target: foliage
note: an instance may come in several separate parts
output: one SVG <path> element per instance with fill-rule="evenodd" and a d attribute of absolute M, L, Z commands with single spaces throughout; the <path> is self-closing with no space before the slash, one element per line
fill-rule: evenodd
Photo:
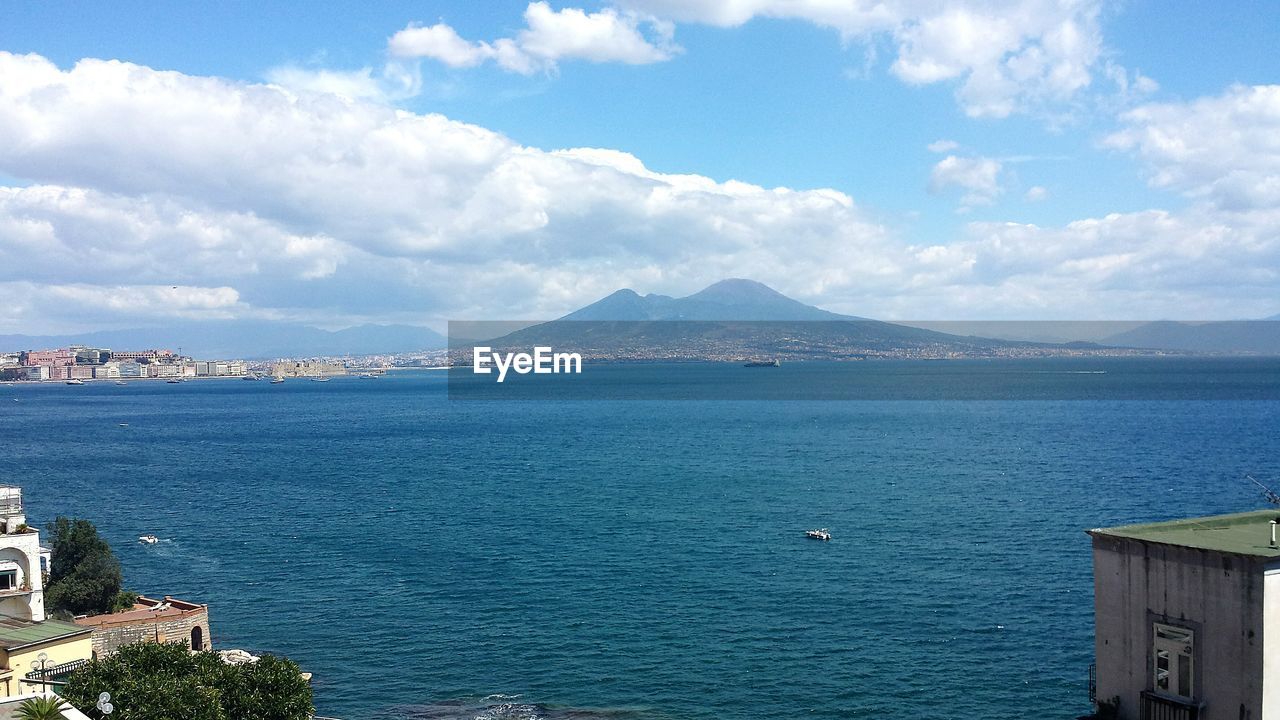
<path fill-rule="evenodd" d="M 115 596 L 112 601 L 111 612 L 122 612 L 133 608 L 139 596 L 137 592 L 121 590 Z"/>
<path fill-rule="evenodd" d="M 60 517 L 48 526 L 53 556 L 48 585 L 45 590 L 46 606 L 58 614 L 97 614 L 111 611 L 121 590 L 122 574 L 120 563 L 105 540 L 100 537 L 94 525 L 87 520 Z"/>
<path fill-rule="evenodd" d="M 15 720 L 63 720 L 62 708 L 68 707 L 63 699 L 54 694 L 26 699 L 21 703 L 14 714 Z"/>
<path fill-rule="evenodd" d="M 165 644 L 145 642 L 121 647 L 112 657 L 92 661 L 72 674 L 62 694 L 95 720 L 105 719 L 95 708 L 99 693 L 110 692 L 115 709 L 109 720 L 306 720 L 314 713 L 311 688 L 294 662 L 266 655 L 257 663 L 245 665 L 227 665 L 213 652 L 191 652 L 178 642 Z"/>

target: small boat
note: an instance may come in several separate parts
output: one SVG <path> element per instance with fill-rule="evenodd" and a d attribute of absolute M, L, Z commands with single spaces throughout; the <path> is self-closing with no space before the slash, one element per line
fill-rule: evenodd
<path fill-rule="evenodd" d="M 118 386 L 123 386 L 127 385 L 126 381 L 118 380 L 113 383 Z"/>
<path fill-rule="evenodd" d="M 329 382 L 331 378 L 327 377 L 313 377 L 309 379 L 313 382 Z"/>
<path fill-rule="evenodd" d="M 120 427 L 128 427 L 128 423 L 124 423 L 122 422 L 117 424 Z"/>
<path fill-rule="evenodd" d="M 806 538 L 814 539 L 824 541 L 831 541 L 831 535 L 829 530 L 825 528 L 813 529 L 805 531 Z"/>
<path fill-rule="evenodd" d="M 241 380 L 256 381 L 260 379 L 258 375 L 252 374 L 242 376 Z"/>
<path fill-rule="evenodd" d="M 764 360 L 750 361 L 744 364 L 744 367 L 754 368 L 752 367 L 780 367 L 781 363 L 777 358 L 772 360 Z"/>
<path fill-rule="evenodd" d="M 65 384 L 70 385 L 77 385 L 77 386 L 85 384 L 83 380 L 79 379 L 70 379 L 65 382 Z"/>
<path fill-rule="evenodd" d="M 271 384 L 281 384 L 285 382 L 285 378 L 281 376 L 276 376 L 271 380 Z"/>
<path fill-rule="evenodd" d="M 174 378 L 166 381 L 167 384 L 180 384 L 182 381 L 179 379 Z"/>
<path fill-rule="evenodd" d="M 158 543 L 159 539 L 156 535 L 149 534 L 143 535 L 138 538 L 139 542 L 145 544 L 154 544 Z"/>

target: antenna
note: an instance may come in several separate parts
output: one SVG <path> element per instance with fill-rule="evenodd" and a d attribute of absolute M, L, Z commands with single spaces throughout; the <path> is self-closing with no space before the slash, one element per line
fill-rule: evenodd
<path fill-rule="evenodd" d="M 1254 478 L 1250 474 L 1245 477 L 1262 489 L 1262 494 L 1265 500 L 1270 504 L 1276 506 L 1280 506 L 1280 494 L 1278 494 L 1269 487 Z"/>

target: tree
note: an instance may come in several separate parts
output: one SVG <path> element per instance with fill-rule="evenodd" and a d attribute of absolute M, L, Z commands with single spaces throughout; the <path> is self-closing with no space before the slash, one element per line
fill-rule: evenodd
<path fill-rule="evenodd" d="M 15 720 L 64 720 L 62 709 L 68 707 L 62 698 L 55 695 L 47 695 L 27 699 L 21 703 L 14 714 Z"/>
<path fill-rule="evenodd" d="M 145 642 L 121 647 L 112 657 L 91 661 L 70 675 L 62 694 L 94 720 L 263 720 L 306 720 L 313 715 L 312 691 L 296 664 L 288 659 L 264 656 L 256 664 L 228 665 L 212 652 L 191 652 L 181 644 Z M 104 717 L 96 708 L 97 698 L 103 691 L 111 694 L 114 713 Z"/>
<path fill-rule="evenodd" d="M 121 591 L 122 577 L 121 565 L 105 540 L 100 537 L 94 525 L 89 520 L 60 517 L 48 525 L 53 556 L 48 585 L 45 590 L 46 605 L 55 613 L 72 615 L 105 613 L 116 609 Z"/>

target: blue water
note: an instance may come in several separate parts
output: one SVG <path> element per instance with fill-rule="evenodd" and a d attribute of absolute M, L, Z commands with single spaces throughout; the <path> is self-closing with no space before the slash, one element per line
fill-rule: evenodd
<path fill-rule="evenodd" d="M 210 602 L 215 645 L 287 654 L 313 673 L 320 714 L 345 718 L 625 718 L 646 719 L 1074 717 L 1087 710 L 1086 670 L 1092 656 L 1091 556 L 1086 527 L 1258 507 L 1261 499 L 1246 474 L 1280 485 L 1280 403 L 1274 400 L 725 402 L 654 401 L 472 402 L 447 400 L 442 373 L 423 372 L 324 383 L 213 381 L 171 384 L 0 386 L 0 481 L 22 485 L 33 524 L 60 514 L 91 518 L 118 551 L 131 589 Z M 830 544 L 805 539 L 802 530 L 829 526 Z M 164 539 L 152 547 L 135 542 L 148 531 Z M 1259 382 L 1280 383 L 1279 362 Z"/>

